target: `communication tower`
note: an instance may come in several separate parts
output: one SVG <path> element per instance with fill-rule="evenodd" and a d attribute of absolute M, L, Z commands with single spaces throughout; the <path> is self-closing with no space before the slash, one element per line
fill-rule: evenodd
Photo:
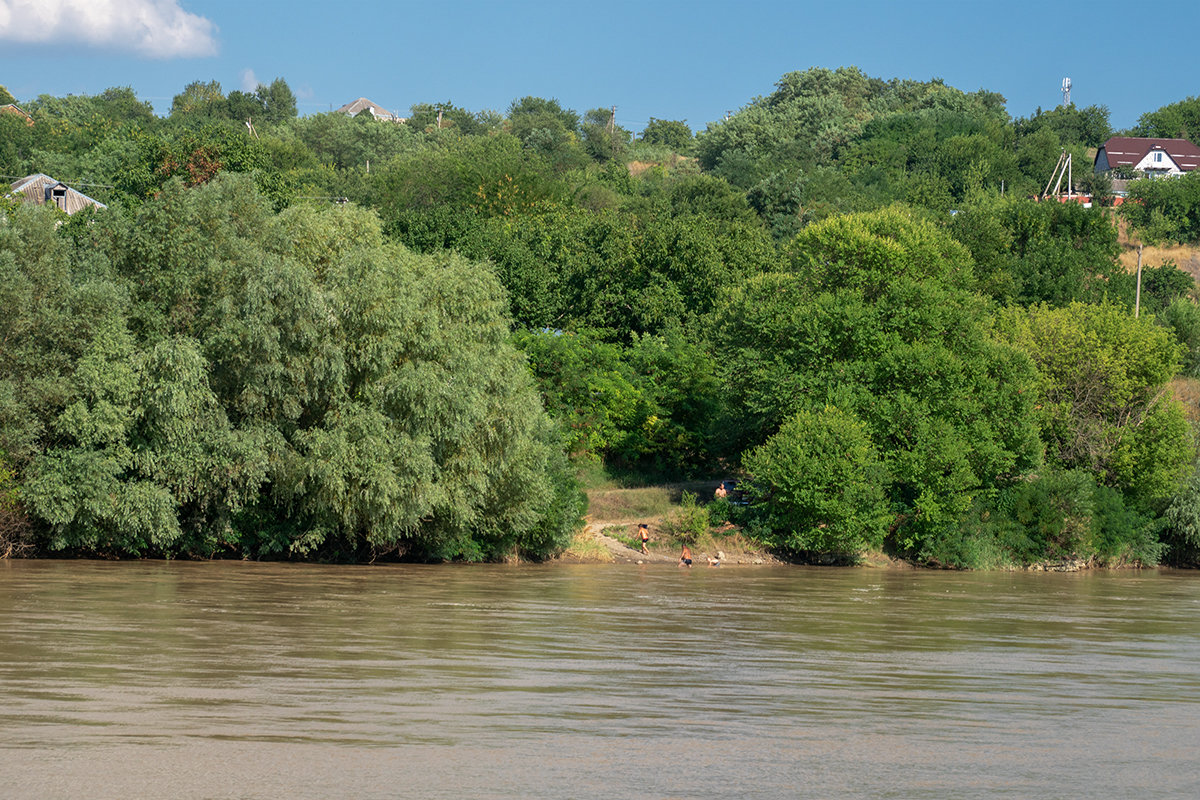
<path fill-rule="evenodd" d="M 1063 104 L 1065 106 L 1070 106 L 1071 104 L 1070 94 L 1071 86 L 1071 80 L 1069 77 L 1065 77 L 1062 82 Z"/>

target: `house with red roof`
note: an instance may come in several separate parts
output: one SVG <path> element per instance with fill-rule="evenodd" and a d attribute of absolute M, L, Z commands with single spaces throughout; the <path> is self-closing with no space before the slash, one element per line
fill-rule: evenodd
<path fill-rule="evenodd" d="M 1182 175 L 1200 167 L 1200 147 L 1186 139 L 1140 138 L 1128 137 L 1111 137 L 1098 150 L 1094 164 L 1094 173 L 1106 173 L 1117 169 L 1138 171 L 1152 177 L 1167 175 Z"/>
<path fill-rule="evenodd" d="M 27 125 L 31 126 L 35 124 L 34 119 L 27 113 L 14 104 L 10 103 L 11 104 L 0 105 L 0 113 L 8 113 L 20 116 L 25 120 Z"/>

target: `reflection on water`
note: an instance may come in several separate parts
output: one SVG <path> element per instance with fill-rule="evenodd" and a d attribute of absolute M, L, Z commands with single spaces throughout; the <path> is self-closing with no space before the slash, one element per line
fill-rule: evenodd
<path fill-rule="evenodd" d="M 1200 789 L 1200 575 L 1179 572 L 1044 575 L 775 568 L 680 569 L 660 566 L 415 566 L 337 567 L 241 563 L 0 562 L 0 794 L 7 798 L 312 798 L 629 797 L 696 798 L 1197 797 Z"/>

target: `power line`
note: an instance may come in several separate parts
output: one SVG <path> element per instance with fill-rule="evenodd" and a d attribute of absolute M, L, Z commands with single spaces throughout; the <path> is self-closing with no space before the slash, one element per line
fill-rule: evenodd
<path fill-rule="evenodd" d="M 88 182 L 77 180 L 69 180 L 55 179 L 62 183 L 68 184 L 72 186 L 91 186 L 103 188 L 114 189 L 115 187 L 111 185 Z M 9 175 L 0 175 L 0 178 L 14 181 L 23 180 L 32 176 L 28 175 L 15 176 Z"/>

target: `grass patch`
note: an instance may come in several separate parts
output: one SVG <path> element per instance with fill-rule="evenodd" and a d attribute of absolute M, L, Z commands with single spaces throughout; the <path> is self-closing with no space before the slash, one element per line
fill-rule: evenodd
<path fill-rule="evenodd" d="M 600 532 L 604 535 L 614 539 L 630 549 L 640 550 L 641 546 L 641 541 L 636 532 L 636 528 L 632 524 L 628 525 L 613 525 L 607 526 Z"/>
<path fill-rule="evenodd" d="M 629 520 L 644 521 L 649 518 L 660 517 L 668 513 L 672 507 L 672 491 L 665 487 L 650 487 L 639 489 L 625 489 L 588 492 L 588 514 L 595 520 Z"/>
<path fill-rule="evenodd" d="M 568 548 L 564 551 L 564 555 L 586 561 L 597 561 L 610 562 L 614 559 L 607 547 L 590 534 L 583 532 L 576 534 Z"/>

